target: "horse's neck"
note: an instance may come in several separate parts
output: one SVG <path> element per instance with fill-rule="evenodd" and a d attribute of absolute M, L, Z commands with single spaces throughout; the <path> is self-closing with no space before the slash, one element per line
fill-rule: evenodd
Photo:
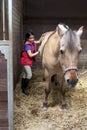
<path fill-rule="evenodd" d="M 42 38 L 42 42 L 40 46 L 39 47 L 40 54 L 42 57 L 44 47 L 47 41 L 50 36 L 51 35 L 55 32 L 54 31 L 50 31 L 50 32 L 45 33 L 43 37 Z"/>
<path fill-rule="evenodd" d="M 51 41 L 51 45 L 52 51 L 55 56 L 58 56 L 59 52 L 59 46 L 60 48 L 59 42 L 59 38 L 58 34 L 55 33 L 53 36 L 55 38 L 50 39 Z"/>

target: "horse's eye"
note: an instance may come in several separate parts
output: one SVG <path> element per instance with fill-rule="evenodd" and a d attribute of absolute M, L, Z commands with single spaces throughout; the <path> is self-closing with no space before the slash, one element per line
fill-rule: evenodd
<path fill-rule="evenodd" d="M 79 50 L 79 52 L 80 54 L 82 50 Z"/>
<path fill-rule="evenodd" d="M 83 48 L 80 48 L 79 53 L 81 53 L 82 49 Z"/>
<path fill-rule="evenodd" d="M 64 50 L 61 49 L 60 52 L 62 54 L 64 54 Z"/>

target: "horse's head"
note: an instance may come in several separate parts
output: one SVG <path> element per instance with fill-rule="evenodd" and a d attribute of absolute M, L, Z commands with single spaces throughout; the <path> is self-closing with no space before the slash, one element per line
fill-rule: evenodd
<path fill-rule="evenodd" d="M 82 35 L 83 31 L 83 27 L 80 27 L 78 31 L 72 31 L 72 30 L 68 28 L 64 30 L 58 27 L 58 32 L 60 36 L 60 46 L 59 55 L 59 59 L 58 59 L 62 68 L 64 75 L 64 76 L 66 83 L 69 87 L 73 87 L 77 84 L 78 80 L 78 76 L 77 73 L 78 69 L 78 65 L 79 55 L 82 49 L 81 47 L 80 40 L 80 36 Z"/>

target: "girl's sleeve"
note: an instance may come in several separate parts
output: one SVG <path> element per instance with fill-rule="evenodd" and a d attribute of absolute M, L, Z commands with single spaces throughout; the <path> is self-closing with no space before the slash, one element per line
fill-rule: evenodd
<path fill-rule="evenodd" d="M 28 45 L 26 45 L 24 49 L 26 51 L 31 50 L 31 47 Z"/>

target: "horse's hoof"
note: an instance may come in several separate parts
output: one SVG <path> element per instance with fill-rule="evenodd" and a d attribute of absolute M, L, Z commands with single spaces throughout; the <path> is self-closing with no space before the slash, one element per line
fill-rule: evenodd
<path fill-rule="evenodd" d="M 42 107 L 43 111 L 46 111 L 47 109 L 47 107 Z"/>
<path fill-rule="evenodd" d="M 43 106 L 42 108 L 45 112 L 47 109 L 47 103 L 43 103 Z"/>
<path fill-rule="evenodd" d="M 29 92 L 27 91 L 21 91 L 27 96 L 29 96 Z"/>
<path fill-rule="evenodd" d="M 63 104 L 62 107 L 63 110 L 66 110 L 66 104 Z"/>

